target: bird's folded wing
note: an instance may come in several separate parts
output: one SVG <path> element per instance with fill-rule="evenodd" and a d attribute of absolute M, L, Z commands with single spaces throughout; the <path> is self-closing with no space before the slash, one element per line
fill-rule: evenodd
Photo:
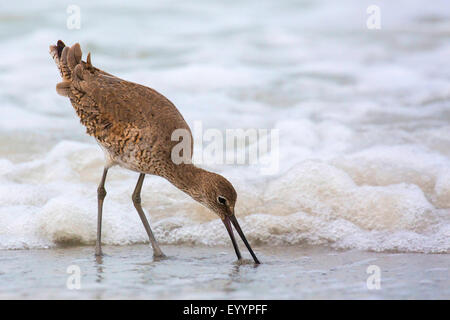
<path fill-rule="evenodd" d="M 88 108 L 93 112 L 97 112 L 101 118 L 107 119 L 113 123 L 131 124 L 135 127 L 144 127 L 149 125 L 149 121 L 154 114 L 160 112 L 162 107 L 167 107 L 172 104 L 163 96 L 150 88 L 90 69 L 87 64 L 80 64 L 75 67 L 71 86 L 74 98 L 78 100 L 83 107 Z"/>
<path fill-rule="evenodd" d="M 94 117 L 106 126 L 117 124 L 130 125 L 134 127 L 144 127 L 149 125 L 149 120 L 157 114 L 165 113 L 168 109 L 174 108 L 173 104 L 161 94 L 150 88 L 118 78 L 93 66 L 89 53 L 87 57 L 86 62 L 82 61 L 82 53 L 78 42 L 71 47 L 67 47 L 62 41 L 58 41 L 57 46 L 50 46 L 50 51 L 61 73 L 63 81 L 57 84 L 57 93 L 69 97 L 79 113 L 83 116 Z"/>

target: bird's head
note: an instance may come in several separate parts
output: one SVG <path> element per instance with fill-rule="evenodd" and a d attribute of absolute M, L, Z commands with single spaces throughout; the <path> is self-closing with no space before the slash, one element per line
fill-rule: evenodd
<path fill-rule="evenodd" d="M 256 264 L 260 263 L 250 246 L 235 216 L 235 206 L 237 194 L 232 184 L 221 175 L 196 167 L 191 163 L 183 164 L 174 165 L 171 170 L 166 170 L 164 177 L 181 190 L 188 194 L 194 199 L 218 215 L 224 224 L 230 237 L 238 259 L 242 258 L 234 236 L 232 226 L 234 227 L 252 256 Z"/>
<path fill-rule="evenodd" d="M 232 184 L 221 175 L 206 171 L 205 170 L 201 182 L 202 190 L 201 195 L 197 200 L 210 209 L 220 217 L 225 226 L 230 237 L 238 259 L 241 259 L 241 255 L 234 236 L 232 225 L 234 226 L 253 258 L 256 264 L 260 263 L 250 246 L 235 216 L 235 205 L 237 197 L 237 194 Z"/>
<path fill-rule="evenodd" d="M 234 215 L 234 209 L 237 197 L 237 194 L 232 184 L 226 179 L 222 176 L 211 172 L 207 172 L 203 179 L 202 184 L 203 193 L 201 200 L 202 204 L 209 208 L 215 213 L 223 220 L 227 217 Z"/>

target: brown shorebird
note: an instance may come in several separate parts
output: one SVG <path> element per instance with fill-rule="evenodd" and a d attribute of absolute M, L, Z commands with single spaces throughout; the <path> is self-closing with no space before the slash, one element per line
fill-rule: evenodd
<path fill-rule="evenodd" d="M 234 211 L 237 194 L 231 183 L 220 175 L 197 167 L 188 160 L 176 165 L 172 159 L 171 155 L 173 147 L 179 142 L 171 140 L 173 132 L 178 129 L 186 129 L 190 136 L 190 161 L 193 147 L 192 135 L 189 127 L 176 107 L 164 96 L 150 88 L 118 78 L 93 66 L 89 52 L 86 61 L 82 61 L 82 51 L 78 43 L 68 48 L 60 39 L 56 45 L 50 45 L 50 52 L 61 74 L 62 81 L 56 85 L 57 93 L 70 99 L 72 105 L 89 135 L 93 136 L 104 151 L 106 161 L 102 177 L 97 191 L 98 201 L 98 211 L 96 249 L 96 255 L 102 255 L 101 244 L 102 211 L 103 203 L 106 195 L 105 184 L 108 169 L 115 165 L 140 173 L 136 186 L 132 195 L 132 200 L 148 235 L 153 248 L 154 256 L 165 257 L 155 238 L 141 206 L 141 191 L 145 174 L 161 176 L 218 215 L 224 224 L 230 237 L 238 259 L 242 258 L 234 236 L 231 224 L 233 224 L 253 258 L 255 263 L 259 262 L 244 235 L 235 216 Z"/>

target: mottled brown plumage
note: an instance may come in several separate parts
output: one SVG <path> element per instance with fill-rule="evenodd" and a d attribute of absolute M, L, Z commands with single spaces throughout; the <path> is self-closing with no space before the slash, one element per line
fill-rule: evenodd
<path fill-rule="evenodd" d="M 63 81 L 57 84 L 56 89 L 59 94 L 69 98 L 87 133 L 95 138 L 105 152 L 106 162 L 104 173 L 98 191 L 99 206 L 98 219 L 97 255 L 101 254 L 100 242 L 102 207 L 106 191 L 104 187 L 107 171 L 111 166 L 116 165 L 141 173 L 132 198 L 152 243 L 156 255 L 163 255 L 153 236 L 140 204 L 140 193 L 145 173 L 163 177 L 196 200 L 214 211 L 224 221 L 239 259 L 240 255 L 233 237 L 230 221 L 234 224 L 249 249 L 248 244 L 240 229 L 234 216 L 234 208 L 237 195 L 231 183 L 220 175 L 195 167 L 188 159 L 187 163 L 175 164 L 171 158 L 173 148 L 179 141 L 172 141 L 172 133 L 178 129 L 182 129 L 190 135 L 190 155 L 192 155 L 193 141 L 190 128 L 178 110 L 167 98 L 150 88 L 118 78 L 93 66 L 89 52 L 86 62 L 82 61 L 82 51 L 78 43 L 69 48 L 61 40 L 57 44 L 50 46 L 50 52 L 58 67 Z M 254 261 L 258 262 L 250 248 Z"/>

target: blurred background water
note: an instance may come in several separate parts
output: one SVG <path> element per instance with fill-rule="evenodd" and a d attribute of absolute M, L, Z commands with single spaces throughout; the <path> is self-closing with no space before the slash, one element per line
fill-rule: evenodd
<path fill-rule="evenodd" d="M 66 244 L 94 244 L 96 228 L 96 188 L 102 172 L 103 154 L 91 137 L 87 136 L 68 100 L 55 94 L 59 74 L 48 52 L 48 46 L 61 39 L 67 44 L 80 43 L 85 56 L 90 50 L 94 65 L 127 80 L 147 85 L 166 95 L 179 109 L 189 124 L 201 119 L 204 129 L 257 128 L 278 129 L 280 136 L 279 173 L 264 177 L 252 166 L 210 166 L 230 179 L 238 191 L 237 215 L 250 241 L 257 246 L 286 245 L 325 245 L 338 249 L 354 248 L 362 250 L 406 252 L 450 253 L 450 5 L 448 1 L 318 1 L 97 1 L 23 1 L 1 2 L 0 11 L 0 249 L 46 248 Z M 147 178 L 143 191 L 143 204 L 150 217 L 157 237 L 162 244 L 184 244 L 229 245 L 227 235 L 218 218 L 159 177 Z M 148 242 L 131 201 L 131 195 L 138 174 L 117 168 L 112 170 L 107 183 L 108 196 L 105 203 L 104 242 L 117 245 Z M 381 11 L 381 30 L 369 30 L 366 25 L 368 5 L 377 4 Z M 69 5 L 77 5 L 81 11 L 81 28 L 70 30 L 66 27 Z"/>

